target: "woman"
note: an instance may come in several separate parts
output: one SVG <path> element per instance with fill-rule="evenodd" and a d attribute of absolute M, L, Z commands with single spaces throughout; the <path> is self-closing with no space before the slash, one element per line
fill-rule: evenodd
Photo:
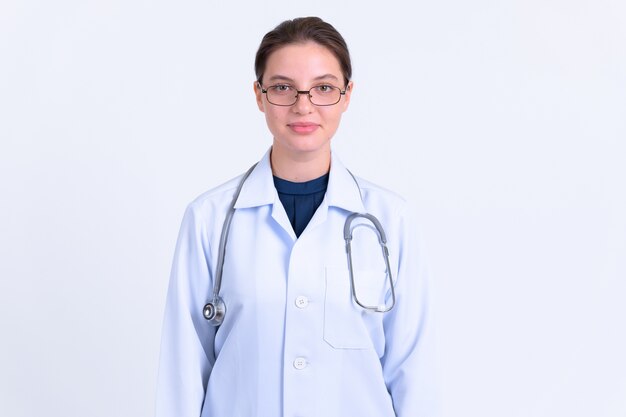
<path fill-rule="evenodd" d="M 247 174 L 203 194 L 190 204 L 183 219 L 173 264 L 164 322 L 157 400 L 157 417 L 217 416 L 221 417 L 336 416 L 416 417 L 436 415 L 433 373 L 433 351 L 426 276 L 409 226 L 405 202 L 396 195 L 352 175 L 331 151 L 330 142 L 349 104 L 353 90 L 349 52 L 341 35 L 328 23 L 312 17 L 283 22 L 264 37 L 256 55 L 254 91 L 259 110 L 264 113 L 274 142 L 264 157 Z M 347 219 L 352 213 L 370 213 L 375 219 L 358 216 L 347 227 L 350 254 L 343 234 Z M 376 222 L 384 229 L 388 249 L 382 249 Z"/>

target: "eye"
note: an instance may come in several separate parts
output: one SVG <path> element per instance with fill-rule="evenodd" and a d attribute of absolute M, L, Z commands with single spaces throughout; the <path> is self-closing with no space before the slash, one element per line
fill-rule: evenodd
<path fill-rule="evenodd" d="M 321 94 L 325 94 L 332 93 L 335 88 L 334 86 L 330 85 L 321 85 L 314 87 L 315 92 L 317 92 Z"/>
<path fill-rule="evenodd" d="M 270 87 L 270 88 L 273 92 L 283 94 L 288 93 L 294 91 L 293 87 L 287 84 L 277 84 Z"/>

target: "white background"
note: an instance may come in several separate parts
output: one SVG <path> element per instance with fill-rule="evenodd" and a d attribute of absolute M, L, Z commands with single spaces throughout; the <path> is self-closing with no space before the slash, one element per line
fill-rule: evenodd
<path fill-rule="evenodd" d="M 161 323 L 171 258 L 184 208 L 198 194 L 238 174 L 262 156 L 272 140 L 252 96 L 254 54 L 262 36 L 284 18 L 319 14 L 343 33 L 353 54 L 355 88 L 350 108 L 334 141 L 335 150 L 355 173 L 403 194 L 412 204 L 423 228 L 435 284 L 446 417 L 587 417 L 626 417 L 626 29 L 626 4 L 621 0 L 458 0 L 373 4 L 335 0 L 306 5 L 294 1 L 250 2 L 103 0 L 0 0 L 0 416 L 149 417 L 153 412 Z"/>

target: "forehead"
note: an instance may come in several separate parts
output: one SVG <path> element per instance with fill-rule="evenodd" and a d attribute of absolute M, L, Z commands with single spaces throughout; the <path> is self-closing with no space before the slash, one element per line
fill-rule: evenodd
<path fill-rule="evenodd" d="M 306 81 L 318 78 L 327 74 L 339 79 L 343 78 L 340 63 L 333 53 L 326 47 L 314 42 L 308 42 L 285 45 L 272 52 L 269 56 L 266 65 L 264 78 L 268 79 L 271 77 L 280 76 L 298 81 Z"/>

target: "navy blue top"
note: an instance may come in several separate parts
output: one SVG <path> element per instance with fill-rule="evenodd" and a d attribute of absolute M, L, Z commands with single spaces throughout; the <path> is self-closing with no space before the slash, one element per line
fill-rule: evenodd
<path fill-rule="evenodd" d="M 296 235 L 298 238 L 304 230 L 317 209 L 323 200 L 328 185 L 329 173 L 319 178 L 304 182 L 292 182 L 273 176 L 274 183 L 281 201 Z"/>

